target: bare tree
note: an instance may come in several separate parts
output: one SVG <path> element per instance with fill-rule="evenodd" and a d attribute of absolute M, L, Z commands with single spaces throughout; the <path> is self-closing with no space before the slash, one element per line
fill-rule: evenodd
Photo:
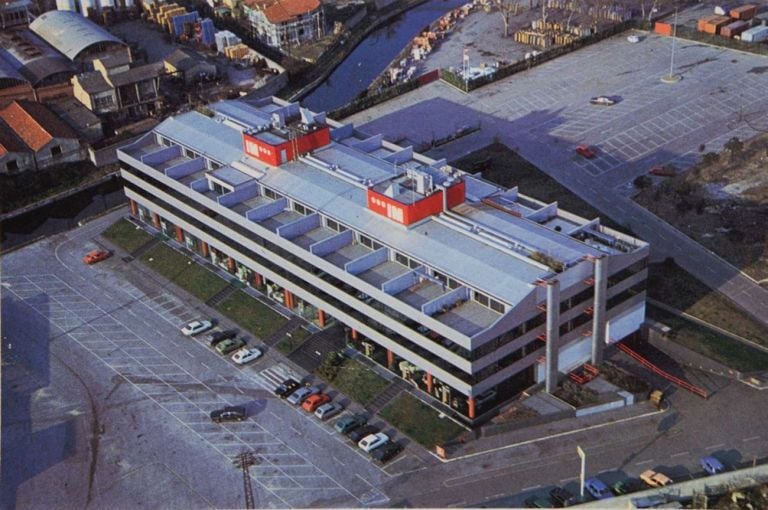
<path fill-rule="evenodd" d="M 520 0 L 493 0 L 501 15 L 504 25 L 504 37 L 509 37 L 509 32 L 510 18 L 518 14 L 520 6 Z"/>

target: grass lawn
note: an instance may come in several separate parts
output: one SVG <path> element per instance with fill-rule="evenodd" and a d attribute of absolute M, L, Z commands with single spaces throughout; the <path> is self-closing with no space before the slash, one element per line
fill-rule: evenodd
<path fill-rule="evenodd" d="M 402 393 L 399 397 L 386 406 L 380 413 L 382 417 L 399 430 L 428 449 L 432 449 L 435 445 L 443 443 L 455 438 L 466 430 L 447 418 L 439 418 L 437 411 L 407 393 Z"/>
<path fill-rule="evenodd" d="M 265 338 L 275 333 L 288 320 L 284 317 L 242 291 L 237 291 L 221 303 L 216 307 L 219 311 L 231 319 L 245 329 L 260 338 Z"/>
<path fill-rule="evenodd" d="M 277 350 L 286 355 L 291 353 L 303 343 L 310 334 L 305 328 L 298 328 L 285 335 L 285 337 L 276 344 Z"/>
<path fill-rule="evenodd" d="M 385 389 L 388 385 L 387 381 L 365 366 L 353 359 L 346 359 L 342 365 L 333 381 L 329 381 L 333 386 L 341 392 L 362 405 L 366 405 Z"/>
<path fill-rule="evenodd" d="M 489 181 L 505 187 L 519 186 L 521 193 L 547 203 L 557 201 L 560 208 L 567 211 L 589 219 L 600 217 L 601 223 L 612 228 L 620 228 L 617 224 L 602 214 L 596 209 L 561 185 L 555 180 L 520 156 L 512 149 L 501 143 L 493 143 L 450 163 L 451 165 L 473 173 L 482 170 L 482 176 Z"/>
<path fill-rule="evenodd" d="M 140 257 L 141 262 L 186 290 L 202 301 L 206 301 L 227 286 L 229 283 L 204 267 L 197 264 L 191 259 L 164 244 L 159 244 Z"/>
<path fill-rule="evenodd" d="M 125 219 L 120 219 L 101 234 L 114 243 L 120 246 L 129 253 L 131 253 L 152 239 L 154 238 L 142 229 L 137 227 L 132 223 Z"/>
<path fill-rule="evenodd" d="M 729 299 L 708 287 L 674 263 L 650 264 L 649 270 L 648 293 L 650 297 L 735 334 L 764 345 L 768 345 L 768 330 L 740 309 L 731 303 Z"/>
<path fill-rule="evenodd" d="M 648 311 L 650 317 L 666 324 L 672 328 L 676 335 L 671 340 L 738 371 L 747 372 L 768 369 L 768 354 L 755 349 L 686 320 L 649 306 Z"/>

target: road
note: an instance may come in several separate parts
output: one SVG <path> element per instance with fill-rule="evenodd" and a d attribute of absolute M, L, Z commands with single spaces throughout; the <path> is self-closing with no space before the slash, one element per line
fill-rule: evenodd
<path fill-rule="evenodd" d="M 466 94 L 442 82 L 434 83 L 347 118 L 368 133 L 384 133 L 386 137 L 417 145 L 449 135 L 464 126 L 482 126 L 479 132 L 428 152 L 432 157 L 452 160 L 494 141 L 503 142 L 589 203 L 651 244 L 651 255 L 654 261 L 673 256 L 677 263 L 711 287 L 719 290 L 759 321 L 768 326 L 768 292 L 741 271 L 635 203 L 627 195 L 627 185 L 653 165 L 670 163 L 684 169 L 698 160 L 702 144 L 707 152 L 719 150 L 733 136 L 745 139 L 757 133 L 753 128 L 768 129 L 768 116 L 762 114 L 760 123 L 743 121 L 745 114 L 754 119 L 753 108 L 761 108 L 761 94 L 768 85 L 768 75 L 756 72 L 768 63 L 765 57 L 685 42 L 679 43 L 676 54 L 677 70 L 684 78 L 675 85 L 661 83 L 659 78 L 668 72 L 671 39 L 649 34 L 640 44 L 630 44 L 620 35 Z M 610 95 L 620 99 L 614 107 L 589 106 L 588 98 L 597 95 Z M 598 156 L 590 161 L 575 155 L 573 148 L 583 142 L 595 148 Z"/>

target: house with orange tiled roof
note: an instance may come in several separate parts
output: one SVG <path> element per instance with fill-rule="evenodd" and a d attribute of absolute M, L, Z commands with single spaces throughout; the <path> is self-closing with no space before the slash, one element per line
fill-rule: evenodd
<path fill-rule="evenodd" d="M 34 102 L 17 100 L 10 103 L 0 110 L 0 147 L 0 173 L 13 173 L 35 169 L 43 169 L 62 163 L 85 160 L 87 155 L 75 131 L 61 120 L 43 104 Z"/>
<path fill-rule="evenodd" d="M 320 39 L 325 33 L 325 19 L 322 5 L 319 0 L 243 0 L 243 10 L 249 21 L 254 35 L 264 43 L 282 50 L 288 47 Z"/>

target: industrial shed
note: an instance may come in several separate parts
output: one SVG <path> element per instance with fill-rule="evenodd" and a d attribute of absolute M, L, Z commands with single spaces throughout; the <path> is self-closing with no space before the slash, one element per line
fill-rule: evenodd
<path fill-rule="evenodd" d="M 115 49 L 126 49 L 127 45 L 106 30 L 73 11 L 50 11 L 43 14 L 30 24 L 30 29 L 62 53 L 73 62 L 85 62 L 89 60 L 89 56 L 96 55 Z"/>
<path fill-rule="evenodd" d="M 55 83 L 67 82 L 74 73 L 75 66 L 34 33 L 26 29 L 0 31 L 0 88 L 10 87 L 27 83 L 34 87 L 44 86 Z"/>

